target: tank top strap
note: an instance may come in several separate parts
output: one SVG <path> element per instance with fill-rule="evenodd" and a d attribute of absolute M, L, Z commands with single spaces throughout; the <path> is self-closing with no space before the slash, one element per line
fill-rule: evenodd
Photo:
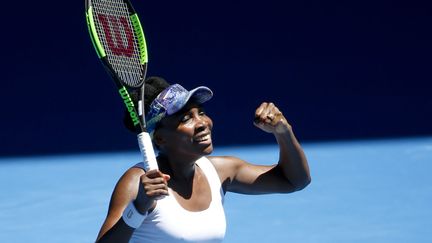
<path fill-rule="evenodd" d="M 216 170 L 216 169 L 212 163 L 208 158 L 203 156 L 204 157 L 202 157 L 196 161 L 196 164 L 202 169 L 206 176 L 210 185 L 212 193 L 213 196 L 222 200 L 222 203 L 224 198 L 224 194 L 219 176 Z"/>

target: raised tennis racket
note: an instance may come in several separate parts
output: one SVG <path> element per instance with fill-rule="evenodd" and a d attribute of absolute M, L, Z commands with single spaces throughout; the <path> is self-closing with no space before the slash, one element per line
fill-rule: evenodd
<path fill-rule="evenodd" d="M 148 58 L 145 38 L 141 24 L 137 14 L 129 0 L 86 0 L 86 16 L 88 28 L 93 45 L 100 59 L 117 86 L 120 96 L 124 103 L 134 125 L 140 133 L 138 135 L 138 142 L 144 161 L 146 171 L 158 168 L 150 136 L 146 131 L 146 127 L 144 105 L 144 87 Z M 135 106 L 130 96 L 130 92 L 134 90 L 138 91 L 139 95 L 138 107 Z"/>

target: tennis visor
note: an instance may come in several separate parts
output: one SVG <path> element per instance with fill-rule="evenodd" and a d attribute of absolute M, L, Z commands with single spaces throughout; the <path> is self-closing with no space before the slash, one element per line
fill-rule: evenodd
<path fill-rule="evenodd" d="M 165 117 L 173 114 L 179 111 L 190 101 L 195 103 L 200 104 L 204 103 L 212 98 L 213 92 L 209 88 L 204 86 L 200 86 L 196 88 L 189 91 L 185 89 L 185 88 L 178 84 L 173 84 L 168 87 L 164 90 L 154 99 L 150 105 L 149 111 L 146 116 L 147 126 L 147 131 L 150 135 L 152 137 L 157 124 Z"/>

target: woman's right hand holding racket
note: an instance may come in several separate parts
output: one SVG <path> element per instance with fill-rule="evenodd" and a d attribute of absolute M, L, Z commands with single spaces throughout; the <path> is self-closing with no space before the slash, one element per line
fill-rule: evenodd
<path fill-rule="evenodd" d="M 145 214 L 148 210 L 153 208 L 156 200 L 168 195 L 168 183 L 170 176 L 161 172 L 157 170 L 151 170 L 147 172 L 140 177 L 140 183 L 137 196 L 134 202 L 135 206 L 140 213 Z"/>

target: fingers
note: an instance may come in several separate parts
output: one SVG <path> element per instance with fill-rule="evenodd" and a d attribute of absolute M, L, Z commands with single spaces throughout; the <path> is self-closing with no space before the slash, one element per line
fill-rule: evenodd
<path fill-rule="evenodd" d="M 168 195 L 168 180 L 171 179 L 169 175 L 164 174 L 158 170 L 151 170 L 146 173 L 142 176 L 141 177 L 141 183 L 145 191 L 146 196 L 153 198 L 164 195 Z"/>
<path fill-rule="evenodd" d="M 140 176 L 140 182 L 137 195 L 135 199 L 135 205 L 138 211 L 143 214 L 155 205 L 155 200 L 159 199 L 168 194 L 168 181 L 171 176 L 164 174 L 158 170 L 151 170 Z"/>
<path fill-rule="evenodd" d="M 255 123 L 274 124 L 281 118 L 282 114 L 278 108 L 272 103 L 263 102 L 256 110 L 255 113 Z"/>
<path fill-rule="evenodd" d="M 256 110 L 255 113 L 254 125 L 264 131 L 270 133 L 276 134 L 288 132 L 290 131 L 290 126 L 288 122 L 285 118 L 281 111 L 272 103 L 263 102 Z"/>

